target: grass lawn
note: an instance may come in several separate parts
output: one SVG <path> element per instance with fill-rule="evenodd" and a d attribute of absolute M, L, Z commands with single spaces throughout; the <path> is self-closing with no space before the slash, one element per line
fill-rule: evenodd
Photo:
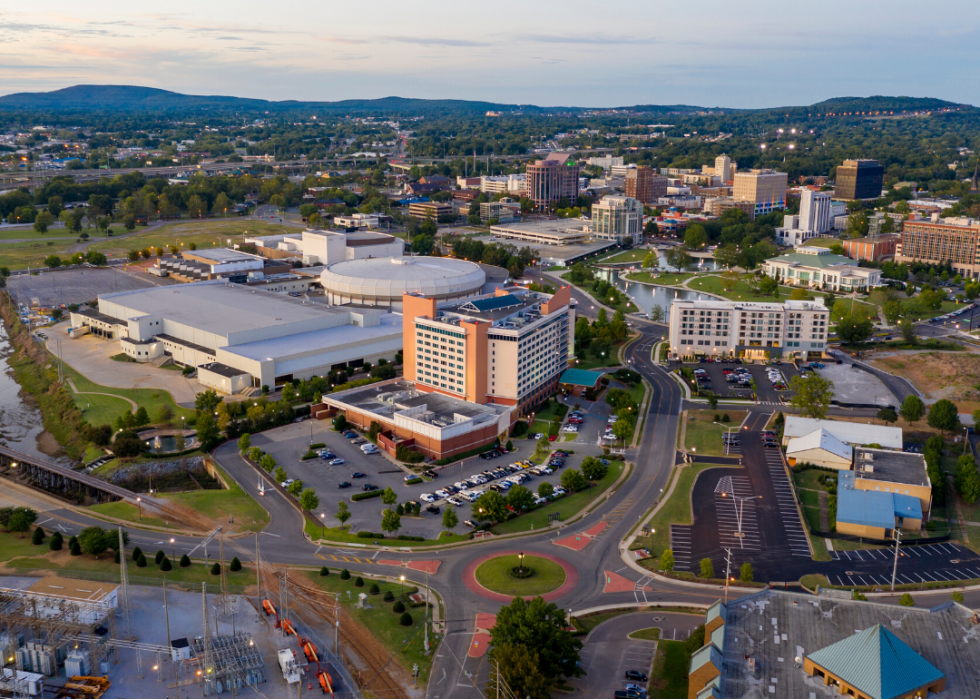
<path fill-rule="evenodd" d="M 649 699 L 686 699 L 688 690 L 688 673 L 690 661 L 690 655 L 685 648 L 683 642 L 666 640 L 659 643 L 654 659 L 648 690 Z"/>
<path fill-rule="evenodd" d="M 124 501 L 104 503 L 89 506 L 87 509 L 95 513 L 121 520 L 140 523 L 153 526 L 165 527 L 167 522 L 144 513 L 141 518 L 140 512 L 138 507 Z"/>
<path fill-rule="evenodd" d="M 608 298 L 604 299 L 597 299 L 598 301 L 611 308 L 615 311 L 620 310 L 627 314 L 634 313 L 641 310 L 638 306 L 631 301 L 628 296 L 620 292 L 623 299 L 621 303 L 613 305 Z M 595 298 L 595 292 L 592 291 L 592 282 L 586 282 L 588 283 L 575 285 Z M 568 281 L 566 278 L 567 274 L 563 274 L 559 277 Z"/>
<path fill-rule="evenodd" d="M 559 513 L 561 521 L 566 521 L 581 511 L 585 509 L 619 477 L 625 465 L 623 461 L 611 461 L 606 476 L 598 482 L 591 488 L 546 503 L 520 516 L 494 526 L 493 531 L 498 534 L 503 534 L 544 529 L 549 526 L 548 517 L 553 513 Z"/>
<path fill-rule="evenodd" d="M 805 489 L 801 489 L 799 492 L 799 496 L 800 500 L 805 507 L 811 507 L 819 509 L 819 497 L 817 491 Z"/>
<path fill-rule="evenodd" d="M 737 434 L 739 426 L 746 415 L 746 411 L 718 410 L 688 410 L 688 419 L 685 423 L 686 430 L 685 437 L 685 447 L 699 454 L 725 456 L 725 448 L 723 442 L 723 435 L 728 431 L 732 431 Z M 729 426 L 737 429 L 731 430 L 727 430 L 719 424 L 714 423 L 715 415 L 726 415 L 730 418 Z"/>
<path fill-rule="evenodd" d="M 726 467 L 713 464 L 697 464 L 682 468 L 672 476 L 678 480 L 672 494 L 649 522 L 650 534 L 636 538 L 632 547 L 634 550 L 644 548 L 649 550 L 652 558 L 648 560 L 658 567 L 660 554 L 669 546 L 669 523 L 692 524 L 690 495 L 695 479 L 701 472 L 710 468 Z"/>
<path fill-rule="evenodd" d="M 149 247 L 168 247 L 175 244 L 181 246 L 186 251 L 193 242 L 200 250 L 227 246 L 229 238 L 234 242 L 242 243 L 242 234 L 255 235 L 269 235 L 293 232 L 298 232 L 298 228 L 265 221 L 248 220 L 238 217 L 223 219 L 186 220 L 170 223 L 124 238 L 113 237 L 104 239 L 88 248 L 103 253 L 110 257 L 125 257 L 130 250 L 139 250 Z"/>
<path fill-rule="evenodd" d="M 650 251 L 642 248 L 623 251 L 608 257 L 594 261 L 598 262 L 612 264 L 634 262 L 639 265 Z"/>
<path fill-rule="evenodd" d="M 160 408 L 165 405 L 169 407 L 176 421 L 182 416 L 190 417 L 196 414 L 194 410 L 179 407 L 165 389 L 135 389 L 108 387 L 96 384 L 66 364 L 65 368 L 66 376 L 71 379 L 80 393 L 105 393 L 127 398 L 134 401 L 138 406 L 145 407 L 152 421 L 156 421 Z M 118 417 L 133 410 L 127 401 L 109 396 L 89 395 L 80 395 L 72 392 L 69 387 L 68 391 L 75 403 L 82 411 L 86 420 L 92 425 L 113 424 Z"/>
<path fill-rule="evenodd" d="M 59 238 L 55 240 L 22 243 L 0 244 L 0 266 L 6 266 L 13 270 L 18 269 L 35 268 L 44 266 L 43 261 L 46 257 L 53 254 L 59 256 L 63 261 L 72 255 L 69 250 L 75 243 L 75 238 Z"/>
<path fill-rule="evenodd" d="M 625 279 L 628 281 L 649 283 L 664 286 L 678 286 L 688 279 L 697 275 L 690 273 L 678 273 L 662 272 L 656 275 L 649 272 L 635 272 L 625 275 Z"/>
<path fill-rule="evenodd" d="M 173 494 L 161 493 L 160 496 L 178 504 L 183 505 L 217 521 L 228 521 L 229 516 L 233 517 L 238 531 L 259 531 L 269 524 L 270 518 L 266 510 L 240 487 L 238 483 L 216 465 L 230 487 L 226 489 L 204 490 Z"/>
<path fill-rule="evenodd" d="M 619 350 L 623 343 L 613 343 L 610 348 L 608 357 L 596 357 L 590 349 L 585 351 L 584 356 L 575 358 L 571 366 L 575 368 L 589 370 L 604 367 L 617 367 L 621 365 L 618 359 Z"/>
<path fill-rule="evenodd" d="M 483 563 L 475 571 L 477 582 L 486 589 L 502 594 L 525 597 L 545 594 L 557 589 L 565 582 L 565 572 L 560 565 L 550 560 L 531 555 L 526 555 L 523 562 L 524 566 L 534 571 L 531 577 L 522 579 L 511 576 L 510 571 L 519 565 L 518 555 L 508 555 L 494 558 Z"/>
<path fill-rule="evenodd" d="M 323 577 L 315 573 L 308 573 L 311 580 L 327 593 L 338 593 L 351 592 L 350 599 L 344 594 L 340 594 L 341 603 L 349 614 L 367 629 L 403 667 L 410 671 L 413 664 L 418 664 L 420 672 L 419 685 L 425 687 L 435 652 L 426 655 L 424 651 L 424 608 L 406 606 L 413 619 L 413 625 L 408 627 L 398 625 L 400 615 L 392 612 L 392 603 L 383 602 L 382 597 L 386 591 L 392 591 L 397 600 L 402 588 L 399 583 L 366 580 L 363 588 L 354 587 L 356 574 L 346 581 L 341 580 L 339 575 L 331 571 L 331 575 Z M 380 588 L 380 595 L 369 595 L 370 609 L 356 608 L 357 594 L 368 591 L 374 581 Z M 441 637 L 430 631 L 430 645 L 436 646 Z M 415 587 L 405 586 L 403 590 L 407 593 Z"/>
<path fill-rule="evenodd" d="M 374 540 L 359 537 L 354 534 L 349 533 L 347 527 L 323 527 L 307 519 L 305 525 L 305 531 L 313 541 L 323 540 L 341 543 L 354 543 L 369 544 Z M 468 534 L 458 534 L 451 532 L 443 531 L 437 540 L 413 541 L 399 541 L 395 538 L 397 534 L 384 538 L 385 545 L 407 546 L 413 548 L 440 545 L 438 546 L 466 541 L 470 539 Z M 355 507 L 360 503 L 349 503 L 349 507 Z"/>
<path fill-rule="evenodd" d="M 636 640 L 660 641 L 661 628 L 648 628 L 635 631 L 629 634 L 628 638 Z"/>
<path fill-rule="evenodd" d="M 841 240 L 836 238 L 813 238 L 803 243 L 806 246 L 829 248 L 837 244 L 841 244 Z"/>

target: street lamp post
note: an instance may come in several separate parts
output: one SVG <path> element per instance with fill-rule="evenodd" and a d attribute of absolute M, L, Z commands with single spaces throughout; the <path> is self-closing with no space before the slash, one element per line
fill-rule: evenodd
<path fill-rule="evenodd" d="M 175 549 L 174 547 L 175 543 L 175 539 L 171 536 L 170 541 L 172 549 L 172 558 L 175 559 Z"/>
<path fill-rule="evenodd" d="M 402 575 L 400 577 L 400 594 L 399 599 L 402 600 L 404 599 L 404 594 L 403 589 L 404 585 L 405 577 L 406 576 Z"/>
<path fill-rule="evenodd" d="M 729 454 L 730 436 L 732 430 L 738 430 L 738 426 L 734 426 L 734 427 L 723 424 L 723 423 L 716 422 L 712 424 L 715 424 L 721 426 L 727 431 L 726 434 L 728 437 L 725 441 L 725 455 L 728 456 Z"/>
<path fill-rule="evenodd" d="M 141 512 L 141 497 L 137 497 L 136 499 L 137 501 L 140 521 L 142 521 Z"/>
<path fill-rule="evenodd" d="M 322 529 L 321 537 L 325 539 L 325 515 L 324 513 L 320 513 L 320 514 Z"/>
<path fill-rule="evenodd" d="M 746 501 L 763 498 L 760 496 L 737 496 L 732 493 L 722 492 L 721 495 L 723 498 L 728 497 L 732 498 L 735 504 L 738 530 L 734 535 L 739 538 L 741 548 L 744 548 L 744 534 L 742 531 L 744 502 Z"/>
<path fill-rule="evenodd" d="M 523 574 L 523 563 L 524 555 L 526 555 L 522 552 L 519 552 L 518 556 L 519 562 L 518 570 L 519 574 Z"/>

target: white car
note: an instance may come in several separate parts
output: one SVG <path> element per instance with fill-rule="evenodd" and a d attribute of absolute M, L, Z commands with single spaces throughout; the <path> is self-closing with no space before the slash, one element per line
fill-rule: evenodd
<path fill-rule="evenodd" d="M 540 439 L 545 435 L 542 433 L 538 433 L 534 435 L 534 439 Z"/>
<path fill-rule="evenodd" d="M 461 500 L 460 500 L 455 497 L 450 497 L 446 499 L 447 503 L 457 507 L 461 506 L 463 504 Z"/>
<path fill-rule="evenodd" d="M 456 488 L 461 491 L 468 489 L 469 485 L 466 483 L 462 481 L 453 484 L 455 488 Z"/>
<path fill-rule="evenodd" d="M 362 445 L 361 449 L 363 453 L 367 455 L 370 454 L 380 453 L 378 447 L 372 444 L 365 444 L 367 445 Z"/>
<path fill-rule="evenodd" d="M 483 495 L 485 491 L 481 490 L 475 490 L 469 492 L 469 498 L 471 502 L 475 502 L 479 497 Z"/>
<path fill-rule="evenodd" d="M 567 492 L 562 487 L 558 486 L 556 486 L 553 491 L 553 495 L 558 496 L 563 495 Z"/>
<path fill-rule="evenodd" d="M 538 469 L 542 474 L 549 475 L 553 473 L 553 469 L 547 466 L 542 466 L 538 467 Z"/>
<path fill-rule="evenodd" d="M 279 484 L 284 488 L 288 488 L 289 486 L 295 482 L 294 479 L 288 479 L 283 482 Z"/>
<path fill-rule="evenodd" d="M 534 501 L 535 506 L 536 505 L 540 505 L 547 502 L 547 499 L 542 497 L 536 497 Z"/>
<path fill-rule="evenodd" d="M 424 502 L 429 503 L 433 503 L 436 501 L 436 497 L 432 494 L 428 493 L 423 493 L 418 497 Z"/>
<path fill-rule="evenodd" d="M 576 433 L 578 432 L 578 428 L 576 426 L 570 425 L 566 425 L 562 430 L 563 432 L 568 433 Z"/>
<path fill-rule="evenodd" d="M 449 493 L 446 491 L 441 489 L 436 491 L 435 490 L 435 495 L 439 497 L 440 498 L 445 499 L 449 497 Z"/>
<path fill-rule="evenodd" d="M 335 466 L 342 465 L 346 462 L 341 458 L 337 458 L 330 461 L 329 464 Z"/>

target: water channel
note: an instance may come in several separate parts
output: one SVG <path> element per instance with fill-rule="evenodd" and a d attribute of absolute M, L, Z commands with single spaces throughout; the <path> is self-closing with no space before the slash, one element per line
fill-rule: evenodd
<path fill-rule="evenodd" d="M 642 311 L 649 314 L 654 307 L 658 306 L 663 310 L 664 322 L 669 319 L 670 307 L 674 299 L 689 300 L 696 300 L 716 298 L 710 295 L 682 288 L 656 286 L 649 284 L 629 281 L 621 277 L 619 272 L 613 272 L 611 282 L 633 300 Z"/>

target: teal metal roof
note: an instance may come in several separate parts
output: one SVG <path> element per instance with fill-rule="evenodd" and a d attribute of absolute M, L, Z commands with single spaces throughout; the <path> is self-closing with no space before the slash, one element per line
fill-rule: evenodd
<path fill-rule="evenodd" d="M 814 663 L 874 699 L 893 699 L 904 696 L 916 689 L 945 677 L 940 671 L 914 651 L 890 631 L 879 624 L 806 656 Z"/>
<path fill-rule="evenodd" d="M 727 606 L 720 600 L 718 600 L 707 609 L 706 616 L 706 623 L 710 622 L 714 619 L 720 616 L 723 621 L 727 621 Z"/>
<path fill-rule="evenodd" d="M 559 383 L 588 387 L 594 387 L 604 373 L 571 368 L 566 370 L 560 377 Z"/>
<path fill-rule="evenodd" d="M 723 657 L 719 649 L 709 642 L 708 644 L 692 654 L 689 667 L 689 675 L 706 664 L 710 664 L 720 671 L 722 667 Z"/>
<path fill-rule="evenodd" d="M 790 253 L 768 260 L 770 262 L 787 264 L 796 263 L 802 266 L 814 268 L 825 268 L 837 265 L 842 265 L 856 267 L 858 266 L 857 262 L 850 258 L 830 253 L 820 254 L 794 253 Z"/>
<path fill-rule="evenodd" d="M 506 295 L 498 296 L 475 300 L 466 303 L 461 307 L 471 307 L 477 311 L 481 312 L 485 312 L 522 304 L 523 303 L 521 299 L 511 293 Z"/>

